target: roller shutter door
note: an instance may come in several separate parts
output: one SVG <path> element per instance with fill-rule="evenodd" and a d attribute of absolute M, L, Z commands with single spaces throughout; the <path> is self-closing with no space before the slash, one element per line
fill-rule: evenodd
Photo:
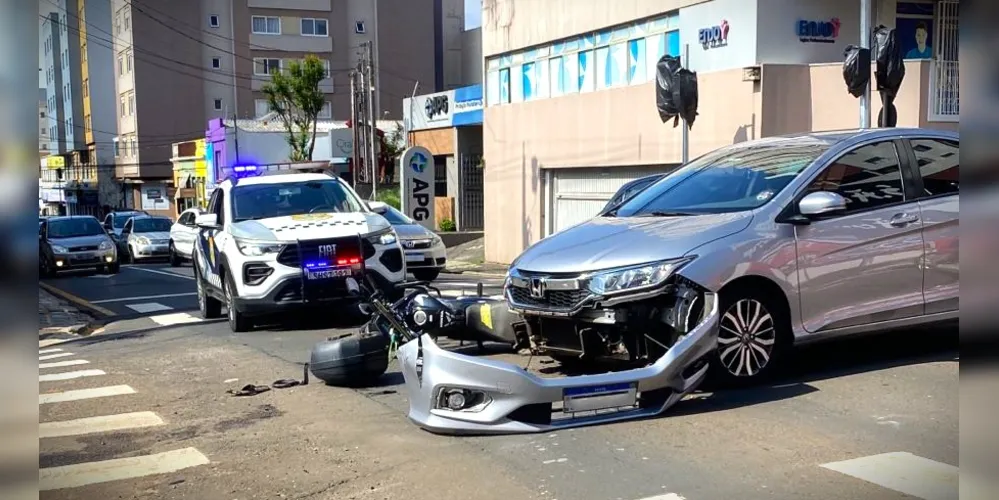
<path fill-rule="evenodd" d="M 594 217 L 622 185 L 629 181 L 654 173 L 664 171 L 667 167 L 616 167 L 612 168 L 591 168 L 557 169 L 550 170 L 548 193 L 546 208 L 547 236 Z"/>

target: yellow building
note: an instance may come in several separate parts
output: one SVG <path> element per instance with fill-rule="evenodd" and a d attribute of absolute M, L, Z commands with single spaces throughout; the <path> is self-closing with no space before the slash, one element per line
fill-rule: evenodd
<path fill-rule="evenodd" d="M 207 197 L 205 187 L 207 172 L 207 166 L 205 150 L 206 146 L 205 139 L 197 139 L 173 144 L 173 153 L 171 159 L 173 166 L 173 175 L 174 197 L 177 214 L 194 207 L 207 208 Z"/>

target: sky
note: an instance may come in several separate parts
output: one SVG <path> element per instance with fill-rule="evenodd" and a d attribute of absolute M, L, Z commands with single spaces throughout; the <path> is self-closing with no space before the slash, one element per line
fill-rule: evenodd
<path fill-rule="evenodd" d="M 481 0 L 465 0 L 465 30 L 474 29 L 481 26 Z"/>

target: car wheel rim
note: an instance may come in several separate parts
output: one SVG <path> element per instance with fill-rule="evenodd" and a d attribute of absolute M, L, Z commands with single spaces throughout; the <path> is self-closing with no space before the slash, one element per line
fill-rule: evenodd
<path fill-rule="evenodd" d="M 231 286 L 226 283 L 225 289 L 227 312 L 228 318 L 230 322 L 235 322 L 235 311 L 232 303 L 232 299 Z"/>
<path fill-rule="evenodd" d="M 718 343 L 720 361 L 730 374 L 739 377 L 751 377 L 763 370 L 770 362 L 776 340 L 775 324 L 772 315 L 761 302 L 753 299 L 742 299 L 731 306 L 723 316 L 720 325 Z"/>
<path fill-rule="evenodd" d="M 207 310 L 205 304 L 206 304 L 203 285 L 200 278 L 196 272 L 197 292 L 197 296 L 200 310 L 203 312 Z"/>

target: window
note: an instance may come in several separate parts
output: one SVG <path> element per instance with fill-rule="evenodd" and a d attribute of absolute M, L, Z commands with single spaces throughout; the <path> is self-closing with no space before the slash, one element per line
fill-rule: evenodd
<path fill-rule="evenodd" d="M 954 195 L 959 194 L 959 143 L 950 141 L 931 139 L 911 140 L 912 148 L 916 157 L 925 195 L 932 196 Z"/>
<path fill-rule="evenodd" d="M 595 73 L 593 51 L 586 51 L 577 53 L 577 87 L 580 92 L 592 92 L 595 88 Z"/>
<path fill-rule="evenodd" d="M 223 100 L 218 98 L 214 99 L 214 109 L 217 110 L 222 110 L 223 104 Z"/>
<path fill-rule="evenodd" d="M 124 13 L 123 17 L 124 23 L 124 30 L 126 31 L 130 30 L 131 24 L 131 16 L 130 11 L 126 10 Z"/>
<path fill-rule="evenodd" d="M 126 114 L 126 100 L 124 95 L 120 96 L 120 116 L 125 118 Z"/>
<path fill-rule="evenodd" d="M 124 74 L 124 60 L 123 55 L 119 55 L 117 59 L 118 66 L 119 70 L 119 76 L 125 75 Z"/>
<path fill-rule="evenodd" d="M 88 89 L 89 85 L 89 81 L 88 80 L 84 80 L 82 87 L 82 94 L 84 98 L 88 97 L 89 93 Z"/>
<path fill-rule="evenodd" d="M 46 129 L 44 128 L 40 128 L 40 135 L 44 136 L 45 134 L 46 136 Z"/>
<path fill-rule="evenodd" d="M 366 29 L 365 24 L 363 21 L 356 21 L 355 24 L 355 32 L 359 34 L 363 34 L 366 33 Z"/>
<path fill-rule="evenodd" d="M 114 28 L 115 34 L 120 34 L 121 30 L 121 20 L 120 13 L 115 15 L 115 24 Z"/>
<path fill-rule="evenodd" d="M 277 35 L 281 34 L 280 18 L 276 17 L 262 16 L 252 16 L 251 21 L 252 32 L 255 34 L 262 34 Z"/>
<path fill-rule="evenodd" d="M 209 18 L 209 23 L 210 27 L 215 28 L 216 28 L 220 27 L 219 16 L 217 15 L 210 15 Z"/>
<path fill-rule="evenodd" d="M 131 73 L 132 72 L 133 64 L 133 54 L 130 50 L 127 54 L 127 72 Z"/>
<path fill-rule="evenodd" d="M 212 60 L 212 68 L 215 69 L 220 69 L 221 67 L 221 58 L 219 57 L 213 57 Z"/>
<path fill-rule="evenodd" d="M 331 69 L 330 61 L 328 60 L 322 60 L 325 72 L 325 78 L 330 78 L 331 74 Z"/>
<path fill-rule="evenodd" d="M 268 101 L 265 99 L 255 99 L 254 103 L 255 105 L 255 115 L 257 118 L 261 117 L 265 115 L 270 112 Z"/>
<path fill-rule="evenodd" d="M 328 36 L 328 19 L 321 19 L 303 18 L 301 21 L 301 34 L 305 36 Z"/>
<path fill-rule="evenodd" d="M 89 133 L 92 132 L 92 120 L 91 115 L 86 115 L 85 118 L 85 132 Z"/>
<path fill-rule="evenodd" d="M 316 117 L 318 118 L 329 119 L 332 117 L 331 108 L 331 103 L 327 100 Z"/>
<path fill-rule="evenodd" d="M 119 158 L 121 153 L 120 149 L 120 145 L 119 138 L 115 137 L 112 142 L 113 144 L 113 153 L 115 158 Z"/>
<path fill-rule="evenodd" d="M 83 62 L 87 62 L 87 45 L 84 41 L 81 47 L 81 58 Z"/>
<path fill-rule="evenodd" d="M 134 135 L 132 135 L 130 139 L 130 145 L 133 156 L 136 156 L 138 151 L 137 148 L 137 143 L 136 139 Z"/>
<path fill-rule="evenodd" d="M 233 205 L 232 212 L 234 222 L 265 217 L 288 216 L 311 213 L 355 213 L 363 210 L 362 202 L 338 179 L 331 178 L 326 180 L 299 182 L 288 182 L 277 184 L 241 184 L 232 188 L 231 193 Z"/>
<path fill-rule="evenodd" d="M 825 191 L 836 192 L 848 200 L 847 209 L 849 213 L 876 209 L 905 200 L 902 181 L 900 162 L 894 144 L 889 141 L 859 147 L 840 157 L 814 180 L 807 188 L 806 192 Z"/>
<path fill-rule="evenodd" d="M 128 112 L 129 116 L 133 116 L 134 115 L 134 111 L 135 103 L 134 93 L 130 93 L 128 97 Z"/>
<path fill-rule="evenodd" d="M 281 60 L 274 58 L 254 58 L 254 74 L 259 75 L 267 75 L 279 72 L 281 68 Z"/>

